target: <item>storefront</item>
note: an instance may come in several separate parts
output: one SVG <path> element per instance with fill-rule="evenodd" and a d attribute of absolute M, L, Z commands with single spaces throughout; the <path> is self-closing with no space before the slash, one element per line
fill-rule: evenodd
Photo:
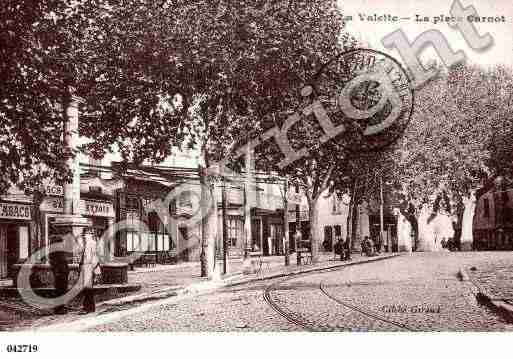
<path fill-rule="evenodd" d="M 114 223 L 115 215 L 113 203 L 106 198 L 101 199 L 95 198 L 89 198 L 85 197 L 81 201 L 80 214 L 85 217 L 89 218 L 93 224 L 93 228 L 96 240 L 99 240 L 102 236 L 107 228 Z M 42 230 L 44 246 L 48 246 L 50 237 L 54 234 L 54 229 L 52 225 L 56 218 L 63 214 L 63 197 L 46 197 L 42 202 L 40 206 L 40 210 L 42 218 Z M 103 253 L 111 253 L 109 248 L 104 248 Z"/>
<path fill-rule="evenodd" d="M 115 256 L 124 256 L 139 252 L 153 256 L 156 263 L 167 264 L 174 263 L 179 260 L 189 260 L 189 250 L 188 246 L 180 242 L 187 241 L 188 236 L 186 230 L 178 239 L 178 229 L 175 221 L 170 221 L 170 218 L 160 218 L 153 205 L 156 200 L 163 200 L 171 189 L 171 183 L 166 187 L 164 177 L 161 182 L 134 178 L 128 175 L 124 177 L 126 187 L 117 191 L 116 198 L 117 210 L 116 217 L 118 221 L 126 221 L 130 228 L 117 234 Z M 144 226 L 138 226 L 139 222 L 144 222 Z"/>
<path fill-rule="evenodd" d="M 306 206 L 301 206 L 299 213 L 299 217 L 300 229 L 303 242 L 303 246 L 310 236 L 310 225 L 308 209 Z M 296 249 L 295 236 L 297 225 L 296 213 L 295 209 L 291 210 L 290 208 L 294 206 L 289 206 L 289 212 L 288 216 L 289 226 L 289 241 L 291 250 Z"/>
<path fill-rule="evenodd" d="M 118 181 L 106 180 L 95 177 L 84 177 L 81 180 L 81 189 L 80 214 L 90 220 L 92 224 L 96 240 L 100 239 L 109 226 L 113 225 L 116 217 L 116 212 L 113 201 L 116 188 L 120 188 L 122 183 Z M 52 224 L 56 219 L 63 214 L 63 208 L 64 202 L 62 186 L 51 184 L 45 186 L 45 191 L 46 195 L 43 199 L 39 207 L 39 211 L 41 227 L 41 245 L 46 248 L 49 244 L 49 238 L 55 233 Z M 107 257 L 110 257 L 114 249 L 110 242 L 106 242 L 109 247 L 105 247 L 102 251 Z"/>
<path fill-rule="evenodd" d="M 32 249 L 31 246 L 30 226 L 33 225 L 32 221 L 33 215 L 32 205 L 24 203 L 18 203 L 0 202 L 0 279 L 10 277 L 12 273 L 12 266 L 17 263 L 22 262 L 28 258 Z"/>
<path fill-rule="evenodd" d="M 226 215 L 227 232 L 226 231 L 229 248 L 228 253 L 230 257 L 243 257 L 247 245 L 249 252 L 258 253 L 265 256 L 280 255 L 284 255 L 283 230 L 283 223 L 282 212 L 266 210 L 255 208 L 251 210 L 251 236 L 247 244 L 244 232 L 244 217 L 242 212 L 242 208 L 228 208 Z M 218 225 L 218 239 L 216 247 L 216 253 L 219 258 L 222 258 L 223 249 L 222 212 L 219 210 Z"/>
<path fill-rule="evenodd" d="M 252 249 L 257 251 L 258 247 L 264 256 L 280 255 L 284 254 L 283 211 L 274 211 L 257 208 L 253 211 L 251 219 L 252 221 Z"/>
<path fill-rule="evenodd" d="M 228 244 L 229 248 L 228 252 L 230 257 L 241 257 L 244 253 L 245 248 L 244 221 L 241 208 L 236 209 L 228 209 L 226 217 L 227 231 L 226 230 Z M 222 226 L 222 211 L 219 211 L 218 224 L 218 237 L 217 252 L 218 258 L 222 256 L 223 247 Z"/>

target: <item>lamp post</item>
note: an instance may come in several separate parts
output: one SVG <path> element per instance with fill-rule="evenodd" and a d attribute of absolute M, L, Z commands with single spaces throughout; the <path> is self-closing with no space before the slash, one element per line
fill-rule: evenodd
<path fill-rule="evenodd" d="M 226 186 L 223 178 L 222 187 L 222 225 L 223 247 L 223 274 L 228 274 L 228 244 L 229 246 L 228 239 L 227 227 L 226 206 Z"/>
<path fill-rule="evenodd" d="M 301 256 L 298 252 L 299 246 L 298 240 L 302 239 L 301 230 L 300 211 L 300 207 L 299 203 L 296 203 L 295 209 L 296 221 L 296 234 L 299 234 L 294 236 L 295 240 L 294 241 L 295 250 L 297 258 L 297 265 L 300 266 L 301 264 Z M 295 190 L 296 194 L 299 194 L 299 183 L 295 183 Z"/>
<path fill-rule="evenodd" d="M 248 149 L 246 154 L 245 163 L 245 172 L 246 172 L 244 188 L 244 230 L 245 238 L 244 259 L 248 259 L 252 244 L 251 208 L 253 204 L 253 193 L 254 195 L 252 176 L 252 169 L 253 171 L 252 160 L 253 150 Z"/>

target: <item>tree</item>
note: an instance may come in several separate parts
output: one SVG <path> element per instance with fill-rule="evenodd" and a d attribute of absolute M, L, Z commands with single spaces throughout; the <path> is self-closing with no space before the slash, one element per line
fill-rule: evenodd
<path fill-rule="evenodd" d="M 334 1 L 294 3 L 285 0 L 272 3 L 246 2 L 246 6 L 238 8 L 228 7 L 222 13 L 223 23 L 207 31 L 210 40 L 226 41 L 227 35 L 232 46 L 223 50 L 226 54 L 218 60 L 219 53 L 208 54 L 209 59 L 216 54 L 216 76 L 204 79 L 210 82 L 203 92 L 196 96 L 198 109 L 196 113 L 197 125 L 191 137 L 192 147 L 200 143 L 202 157 L 207 168 L 214 161 L 229 158 L 233 169 L 238 168 L 236 159 L 240 153 L 231 151 L 250 140 L 252 135 L 262 133 L 266 128 L 265 118 L 291 109 L 298 103 L 293 90 L 305 83 L 305 79 L 317 68 L 339 51 L 339 38 L 342 22 Z M 259 164 L 259 168 L 272 169 L 267 166 Z"/>
<path fill-rule="evenodd" d="M 159 160 L 170 153 L 170 142 L 179 143 L 182 124 L 178 117 L 180 111 L 175 111 L 169 98 L 177 94 L 172 77 L 163 76 L 169 64 L 169 52 L 164 51 L 167 40 L 157 28 L 162 23 L 156 20 L 163 16 L 161 8 L 148 1 L 124 2 L 103 0 L 27 1 L 7 0 L 0 13 L 2 30 L 0 67 L 4 84 L 0 90 L 1 146 L 1 167 L 0 190 L 5 190 L 10 183 L 34 188 L 44 177 L 51 176 L 63 182 L 69 175 L 61 159 L 62 147 L 60 138 L 62 133 L 63 107 L 71 89 L 88 102 L 80 130 L 83 135 L 95 139 L 87 149 L 98 158 L 117 144 L 125 158 L 139 161 L 147 157 Z M 154 136 L 155 132 L 166 133 L 166 139 Z"/>
<path fill-rule="evenodd" d="M 507 170 L 511 162 L 506 155 L 510 142 L 505 137 L 511 122 L 511 71 L 503 67 L 498 67 L 487 71 L 476 66 L 461 65 L 444 72 L 417 92 L 417 100 L 413 117 L 404 137 L 396 146 L 394 156 L 394 167 L 395 181 L 400 184 L 407 198 L 418 205 L 435 194 L 445 191 L 458 202 L 458 198 L 469 194 L 470 189 L 478 187 L 484 179 Z"/>
<path fill-rule="evenodd" d="M 264 129 L 261 119 L 266 115 L 290 109 L 297 101 L 291 89 L 298 88 L 312 72 L 338 52 L 340 48 L 342 18 L 334 0 L 307 2 L 249 0 L 236 2 L 225 0 L 214 2 L 203 0 L 188 1 L 172 0 L 159 2 L 149 1 L 85 0 L 45 1 L 35 6 L 29 1 L 22 2 L 9 0 L 2 14 L 2 23 L 8 27 L 2 49 L 14 48 L 11 58 L 2 57 L 2 72 L 6 77 L 8 86 L 2 89 L 0 107 L 4 131 L 1 142 L 8 155 L 2 158 L 3 182 L 21 183 L 18 171 L 25 168 L 21 179 L 36 182 L 51 172 L 57 176 L 64 171 L 59 156 L 63 98 L 69 95 L 68 88 L 76 88 L 77 94 L 85 98 L 87 103 L 80 129 L 81 134 L 92 139 L 85 149 L 98 158 L 117 147 L 125 160 L 139 163 L 145 160 L 157 162 L 166 157 L 174 145 L 200 149 L 203 166 L 207 168 L 230 153 L 234 145 L 249 138 L 241 133 L 253 133 Z M 207 172 L 207 178 L 202 180 L 211 191 L 216 177 Z M 21 156 L 13 156 L 15 148 L 22 148 Z M 341 38 L 344 43 L 348 42 L 347 34 Z M 17 142 L 10 141 L 9 136 L 17 138 Z M 41 170 L 33 174 L 35 166 Z"/>

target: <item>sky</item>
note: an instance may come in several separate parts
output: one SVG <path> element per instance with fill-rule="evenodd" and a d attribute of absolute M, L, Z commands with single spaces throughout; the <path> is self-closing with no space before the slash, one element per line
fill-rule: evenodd
<path fill-rule="evenodd" d="M 473 50 L 467 45 L 461 33 L 456 29 L 451 28 L 447 23 L 433 23 L 434 17 L 451 16 L 450 11 L 453 1 L 447 0 L 339 0 L 338 4 L 344 16 L 351 16 L 352 20 L 346 21 L 346 30 L 362 42 L 365 47 L 385 52 L 402 62 L 397 51 L 386 49 L 381 43 L 382 38 L 398 29 L 402 29 L 411 42 L 423 32 L 432 29 L 440 30 L 454 51 L 463 50 L 469 63 L 478 64 L 487 67 L 491 65 L 502 64 L 513 66 L 513 5 L 512 0 L 460 0 L 463 7 L 474 6 L 479 16 L 504 17 L 506 22 L 486 23 L 475 23 L 479 35 L 490 33 L 495 43 L 488 49 L 480 53 Z M 397 22 L 361 20 L 358 14 L 364 14 L 368 16 L 395 15 L 399 18 L 409 18 Z M 428 61 L 437 55 L 430 47 L 424 51 L 421 58 Z M 430 18 L 430 22 L 419 22 L 415 21 L 417 15 Z"/>

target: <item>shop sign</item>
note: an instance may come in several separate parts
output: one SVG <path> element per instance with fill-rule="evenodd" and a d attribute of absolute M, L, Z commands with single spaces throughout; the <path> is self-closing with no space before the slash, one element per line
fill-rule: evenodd
<path fill-rule="evenodd" d="M 0 218 L 3 219 L 31 220 L 32 217 L 31 212 L 31 205 L 18 204 L 4 203 L 0 202 Z"/>
<path fill-rule="evenodd" d="M 113 206 L 111 203 L 102 202 L 87 200 L 80 200 L 80 214 L 85 216 L 102 217 L 115 217 L 115 214 Z M 46 198 L 42 203 L 40 207 L 40 211 L 50 212 L 63 213 L 63 203 L 64 201 L 62 197 L 58 198 Z"/>
<path fill-rule="evenodd" d="M 86 200 L 84 201 L 85 209 L 85 213 L 83 212 L 82 214 L 87 216 L 108 217 L 114 217 L 115 215 L 113 206 L 111 203 L 91 201 Z"/>
<path fill-rule="evenodd" d="M 49 196 L 63 196 L 64 194 L 63 186 L 55 185 L 45 185 L 44 188 L 45 194 Z"/>

